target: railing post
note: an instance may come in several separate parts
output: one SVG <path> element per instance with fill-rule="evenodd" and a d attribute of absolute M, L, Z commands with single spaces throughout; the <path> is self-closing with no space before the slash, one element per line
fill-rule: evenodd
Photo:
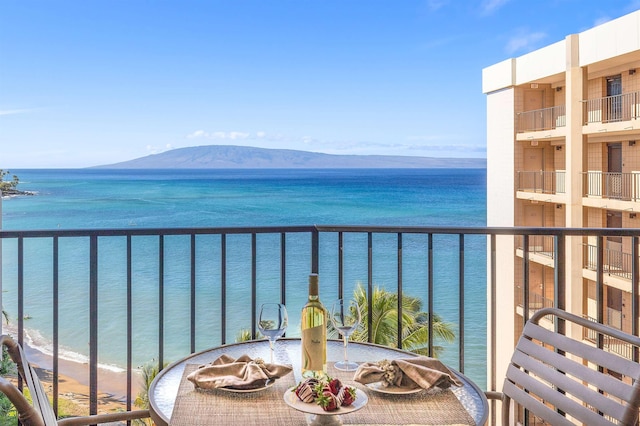
<path fill-rule="evenodd" d="M 428 355 L 433 358 L 433 339 L 430 337 L 433 336 L 434 304 L 434 297 L 433 293 L 434 285 L 433 252 L 433 234 L 429 232 L 428 237 L 428 316 L 429 320 L 428 325 L 428 333 L 429 337 L 428 346 Z"/>
<path fill-rule="evenodd" d="M 190 299 L 190 353 L 195 353 L 196 341 L 196 235 L 191 233 L 190 244 L 190 292 L 191 290 Z"/>
<path fill-rule="evenodd" d="M 254 340 L 256 337 L 256 330 L 257 316 L 256 312 L 257 308 L 257 248 L 257 238 L 256 233 L 252 233 L 251 236 L 251 335 Z"/>
<path fill-rule="evenodd" d="M 604 237 L 600 234 L 597 238 L 597 263 L 596 268 L 597 272 L 596 281 L 596 315 L 597 322 L 603 324 L 604 322 L 604 287 L 603 283 L 604 279 Z M 603 348 L 603 336 L 599 332 L 597 341 L 598 348 Z"/>
<path fill-rule="evenodd" d="M 159 263 L 158 268 L 158 279 L 159 283 L 158 288 L 158 296 L 159 300 L 158 305 L 158 345 L 158 352 L 159 356 L 158 363 L 158 371 L 162 371 L 164 364 L 163 350 L 164 346 L 164 236 L 159 234 L 159 240 L 158 259 Z"/>
<path fill-rule="evenodd" d="M 221 344 L 226 344 L 226 311 L 227 307 L 226 288 L 227 275 L 226 272 L 226 234 L 222 233 L 221 236 L 221 331 Z"/>
<path fill-rule="evenodd" d="M 373 272 L 372 268 L 373 248 L 372 249 L 373 243 L 372 233 L 368 231 L 368 250 L 367 293 L 367 305 L 368 313 L 367 317 L 368 321 L 367 326 L 368 334 L 367 338 L 368 342 L 372 342 L 373 338 L 373 319 L 371 314 L 373 307 Z"/>
<path fill-rule="evenodd" d="M 133 329 L 132 324 L 133 304 L 132 273 L 132 236 L 128 234 L 126 239 L 127 277 L 127 292 L 126 290 L 127 306 L 127 356 L 127 396 L 126 403 L 127 411 L 131 411 L 132 405 L 132 397 L 131 399 L 133 385 L 132 374 L 132 366 L 133 360 L 132 345 Z"/>
<path fill-rule="evenodd" d="M 554 262 L 554 299 L 554 306 L 559 309 L 566 310 L 566 267 L 564 257 L 566 246 L 566 235 L 554 235 L 554 251 L 555 255 Z M 557 333 L 565 334 L 565 321 L 558 318 L 555 325 Z"/>
<path fill-rule="evenodd" d="M 639 238 L 635 235 L 632 239 L 631 255 L 632 257 L 632 274 L 631 278 L 632 300 L 632 333 L 635 337 L 639 335 L 638 325 L 639 315 L 639 291 L 638 287 L 639 281 L 640 269 L 638 253 L 638 246 Z M 633 349 L 633 359 L 636 363 L 640 361 L 640 357 L 639 348 L 634 346 Z"/>
<path fill-rule="evenodd" d="M 403 348 L 402 341 L 403 319 L 402 301 L 403 297 L 402 292 L 402 233 L 398 233 L 397 236 L 397 292 L 398 298 L 397 302 L 398 304 L 397 308 L 398 312 L 397 318 L 398 340 L 397 344 L 399 349 Z M 433 336 L 429 335 L 429 340 L 431 340 Z"/>
<path fill-rule="evenodd" d="M 523 326 L 529 319 L 529 306 L 530 302 L 529 298 L 530 294 L 529 277 L 529 234 L 523 234 L 523 266 L 522 270 L 523 288 Z"/>
<path fill-rule="evenodd" d="M 315 229 L 311 233 L 311 273 L 319 274 L 319 232 L 317 228 L 313 228 Z"/>
<path fill-rule="evenodd" d="M 98 389 L 97 385 L 98 375 L 98 284 L 98 236 L 93 234 L 90 238 L 90 269 L 89 273 L 90 277 L 89 288 L 90 288 L 89 301 L 90 322 L 89 327 L 89 358 L 90 362 L 89 367 L 90 397 L 89 403 L 91 415 L 97 414 L 97 401 Z"/>
<path fill-rule="evenodd" d="M 58 411 L 59 399 L 58 395 L 59 389 L 59 310 L 59 240 L 57 236 L 53 236 L 53 243 L 53 305 L 53 358 L 52 362 L 53 378 L 53 405 L 54 411 L 58 416 Z"/>
<path fill-rule="evenodd" d="M 286 233 L 282 232 L 280 235 L 280 303 L 286 305 Z"/>
<path fill-rule="evenodd" d="M 465 267 L 465 247 L 464 234 L 459 234 L 459 325 L 459 364 L 458 368 L 461 373 L 464 373 L 464 357 L 465 353 L 464 346 L 465 334 L 464 336 L 465 322 Z"/>
<path fill-rule="evenodd" d="M 338 298 L 341 299 L 343 298 L 344 288 L 344 249 L 343 232 L 339 232 L 338 235 Z"/>

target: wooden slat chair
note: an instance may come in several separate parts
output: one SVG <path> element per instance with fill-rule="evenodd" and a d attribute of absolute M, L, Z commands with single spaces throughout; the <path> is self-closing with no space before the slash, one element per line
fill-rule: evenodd
<path fill-rule="evenodd" d="M 546 308 L 535 312 L 525 326 L 508 367 L 502 393 L 496 392 L 486 392 L 489 398 L 502 398 L 502 425 L 508 425 L 516 422 L 511 412 L 512 401 L 528 410 L 532 414 L 552 425 L 637 425 L 640 402 L 640 364 L 630 359 L 599 348 L 580 339 L 573 339 L 550 330 L 539 322 L 549 315 L 554 323 L 560 318 L 566 320 L 566 331 L 574 323 L 587 330 L 602 334 L 605 339 L 617 339 L 632 348 L 640 346 L 640 338 L 555 308 Z"/>
<path fill-rule="evenodd" d="M 2 335 L 0 339 L 0 349 L 4 346 L 15 363 L 19 373 L 30 392 L 32 399 L 31 405 L 23 394 L 7 379 L 0 377 L 0 391 L 6 395 L 16 408 L 20 421 L 26 426 L 54 426 L 58 425 L 75 426 L 124 421 L 149 417 L 149 410 L 140 410 L 127 412 L 77 417 L 57 420 L 48 398 L 34 368 L 27 360 L 23 350 L 10 336 Z"/>

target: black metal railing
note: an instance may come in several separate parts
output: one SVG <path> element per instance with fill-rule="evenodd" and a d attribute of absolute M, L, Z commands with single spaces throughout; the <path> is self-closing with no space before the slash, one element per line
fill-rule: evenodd
<path fill-rule="evenodd" d="M 518 133 L 556 129 L 557 128 L 566 126 L 566 114 L 564 105 L 522 112 L 516 114 L 517 124 L 516 123 Z"/>
<path fill-rule="evenodd" d="M 600 172 L 602 171 L 591 171 L 583 173 L 584 178 L 583 182 L 584 196 L 600 197 L 602 198 L 636 202 L 640 200 L 640 173 Z"/>
<path fill-rule="evenodd" d="M 137 347 L 134 340 L 139 320 L 149 318 L 155 322 L 156 347 L 143 347 L 144 355 L 154 359 L 160 369 L 173 355 L 167 354 L 167 342 L 185 338 L 187 353 L 229 342 L 228 332 L 235 326 L 230 303 L 241 298 L 243 320 L 255 338 L 256 313 L 259 299 L 264 300 L 265 291 L 290 307 L 301 306 L 306 300 L 306 290 L 295 290 L 295 283 L 305 282 L 309 272 L 320 273 L 322 293 L 341 297 L 354 280 L 361 277 L 368 296 L 366 309 L 371 313 L 373 289 L 381 269 L 392 269 L 391 289 L 398 293 L 398 317 L 402 317 L 402 297 L 411 273 L 418 276 L 418 285 L 423 291 L 429 315 L 429 335 L 433 336 L 433 315 L 443 307 L 436 303 L 436 293 L 453 297 L 445 303 L 456 315 L 456 362 L 447 361 L 464 373 L 467 353 L 466 340 L 480 336 L 490 348 L 491 357 L 481 360 L 488 372 L 487 389 L 496 390 L 501 379 L 496 377 L 497 284 L 498 257 L 497 242 L 505 238 L 522 238 L 522 305 L 525 319 L 538 301 L 530 299 L 529 254 L 539 236 L 553 243 L 553 253 L 564 253 L 571 237 L 596 237 L 595 257 L 598 321 L 604 322 L 603 277 L 606 266 L 604 244 L 607 236 L 631 237 L 633 250 L 631 311 L 634 318 L 638 318 L 638 244 L 640 229 L 491 228 L 317 225 L 311 226 L 222 228 L 122 229 L 0 231 L 3 257 L 3 289 L 11 291 L 2 298 L 5 308 L 17 312 L 17 340 L 24 343 L 26 307 L 38 306 L 44 311 L 38 314 L 51 319 L 53 363 L 53 403 L 57 411 L 60 346 L 60 309 L 63 305 L 65 291 L 86 291 L 88 299 L 89 411 L 96 414 L 98 405 L 98 365 L 105 342 L 100 338 L 101 327 L 122 320 L 121 334 L 126 335 L 127 411 L 132 408 L 132 380 Z M 465 299 L 470 279 L 487 295 L 487 325 L 466 322 L 466 310 L 478 308 L 478 298 Z M 565 287 L 566 271 L 564 256 L 554 256 L 553 306 L 567 310 Z M 118 291 L 104 276 L 106 269 L 120 273 L 126 289 L 116 298 L 123 308 L 122 318 L 103 308 L 102 299 Z M 36 270 L 48 269 L 50 288 L 46 293 L 34 294 L 31 286 Z M 182 296 L 186 296 L 184 328 L 168 327 Z M 138 283 L 144 280 L 150 282 L 155 296 L 139 297 Z M 78 272 L 86 284 L 73 286 L 65 281 L 69 271 Z M 202 326 L 202 318 L 219 326 L 219 334 L 211 334 L 211 326 Z M 443 271 L 453 274 L 454 284 L 442 284 Z M 34 265 L 34 256 L 45 256 L 47 263 Z M 139 247 L 140 240 L 153 242 L 153 249 Z M 638 335 L 637 321 L 631 321 L 633 334 Z M 433 354 L 433 340 L 429 338 L 428 351 Z M 552 301 L 543 298 L 540 303 L 548 306 Z M 237 274 L 242 275 L 242 285 L 237 285 Z M 561 322 L 557 330 L 564 332 Z M 358 258 L 346 254 L 358 253 Z"/>
<path fill-rule="evenodd" d="M 562 194 L 566 193 L 565 184 L 565 171 L 518 171 L 516 175 L 516 190 L 518 191 L 551 194 Z"/>
<path fill-rule="evenodd" d="M 633 92 L 623 94 L 592 99 L 584 101 L 584 124 L 595 123 L 606 123 L 624 121 L 638 118 L 640 115 L 640 92 Z"/>

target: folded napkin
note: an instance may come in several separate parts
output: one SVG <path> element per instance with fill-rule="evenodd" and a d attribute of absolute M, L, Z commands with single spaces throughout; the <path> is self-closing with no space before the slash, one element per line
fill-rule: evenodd
<path fill-rule="evenodd" d="M 291 366 L 266 363 L 261 358 L 252 359 L 247 355 L 243 355 L 236 359 L 228 355 L 223 354 L 213 362 L 205 365 L 201 365 L 198 369 L 189 374 L 187 378 L 198 388 L 204 389 L 223 388 L 246 389 L 253 389 L 265 386 L 268 380 L 274 380 L 292 372 Z"/>
<path fill-rule="evenodd" d="M 359 366 L 354 376 L 354 381 L 364 384 L 377 382 L 381 382 L 383 387 L 392 386 L 410 389 L 416 389 L 418 388 L 429 389 L 433 387 L 448 388 L 453 384 L 457 386 L 463 385 L 450 370 L 441 362 L 436 359 L 424 356 L 419 356 L 410 358 L 390 360 L 384 360 L 373 363 L 364 363 Z"/>

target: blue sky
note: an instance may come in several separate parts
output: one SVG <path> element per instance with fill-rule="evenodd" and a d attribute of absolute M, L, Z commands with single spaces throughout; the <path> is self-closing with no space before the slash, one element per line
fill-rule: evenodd
<path fill-rule="evenodd" d="M 0 0 L 0 168 L 75 168 L 119 162 L 175 148 L 201 145 L 226 144 L 295 149 L 336 154 L 414 155 L 440 157 L 486 157 L 485 96 L 481 90 L 481 69 L 511 57 L 516 57 L 640 8 L 640 0 L 476 0 L 199 0 Z"/>

